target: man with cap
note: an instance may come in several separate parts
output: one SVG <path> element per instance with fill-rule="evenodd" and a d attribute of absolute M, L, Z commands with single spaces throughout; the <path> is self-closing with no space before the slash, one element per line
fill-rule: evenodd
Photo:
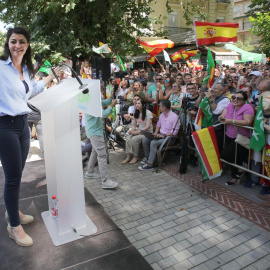
<path fill-rule="evenodd" d="M 258 92 L 257 87 L 259 83 L 262 79 L 262 73 L 259 71 L 251 71 L 249 75 L 249 77 L 251 80 L 252 93 L 252 97 L 256 95 L 257 93 L 258 95 Z"/>

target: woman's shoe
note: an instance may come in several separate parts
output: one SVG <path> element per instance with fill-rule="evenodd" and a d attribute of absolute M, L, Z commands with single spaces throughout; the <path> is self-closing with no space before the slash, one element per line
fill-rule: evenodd
<path fill-rule="evenodd" d="M 34 221 L 34 217 L 30 215 L 25 215 L 25 217 L 21 219 L 20 217 L 20 222 L 23 226 L 24 225 L 28 224 Z M 7 210 L 5 213 L 6 222 L 9 224 L 9 217 L 7 213 Z"/>
<path fill-rule="evenodd" d="M 33 241 L 31 237 L 30 236 L 26 234 L 26 237 L 25 237 L 21 239 L 16 238 L 12 230 L 14 228 L 9 225 L 8 225 L 7 229 L 9 234 L 9 237 L 12 239 L 20 246 L 28 247 L 33 245 Z"/>
<path fill-rule="evenodd" d="M 127 164 L 130 160 L 131 159 L 127 158 L 120 163 L 122 164 Z"/>
<path fill-rule="evenodd" d="M 228 186 L 229 186 L 237 184 L 241 183 L 240 182 L 240 180 L 238 179 L 233 179 L 235 180 L 228 181 L 224 184 Z"/>

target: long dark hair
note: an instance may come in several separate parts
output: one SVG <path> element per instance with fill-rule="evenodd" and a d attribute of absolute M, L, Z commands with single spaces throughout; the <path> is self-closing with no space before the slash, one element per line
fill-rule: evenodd
<path fill-rule="evenodd" d="M 141 98 L 137 101 L 140 101 L 142 105 L 142 120 L 144 121 L 146 117 L 146 103 L 144 99 Z M 137 109 L 136 109 L 134 114 L 134 118 L 137 119 L 138 119 L 140 115 L 140 111 Z"/>
<path fill-rule="evenodd" d="M 0 56 L 0 59 L 5 61 L 6 60 L 7 60 L 9 56 L 11 56 L 8 44 L 9 42 L 9 40 L 12 34 L 20 34 L 24 36 L 29 44 L 30 44 L 30 35 L 28 31 L 21 27 L 15 27 L 13 28 L 9 28 L 6 35 L 6 41 L 4 45 L 4 51 L 2 56 Z M 33 78 L 34 74 L 34 70 L 31 57 L 31 49 L 30 45 L 29 45 L 27 50 L 23 57 L 22 61 L 22 65 L 26 65 L 29 73 L 30 78 Z"/>
<path fill-rule="evenodd" d="M 247 101 L 248 97 L 246 92 L 242 91 L 239 91 L 234 94 L 241 94 L 243 96 L 243 100 L 246 101 Z"/>

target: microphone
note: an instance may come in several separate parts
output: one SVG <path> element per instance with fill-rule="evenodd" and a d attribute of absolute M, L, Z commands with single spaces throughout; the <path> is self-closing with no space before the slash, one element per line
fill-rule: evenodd
<path fill-rule="evenodd" d="M 64 65 L 70 68 L 71 71 L 73 75 L 76 79 L 80 85 L 81 86 L 78 88 L 82 90 L 83 94 L 87 94 L 89 91 L 88 86 L 87 84 L 83 84 L 82 82 L 75 71 L 75 70 L 65 63 L 61 63 L 60 66 Z M 52 70 L 52 71 L 55 76 L 57 75 L 53 72 L 53 68 Z"/>

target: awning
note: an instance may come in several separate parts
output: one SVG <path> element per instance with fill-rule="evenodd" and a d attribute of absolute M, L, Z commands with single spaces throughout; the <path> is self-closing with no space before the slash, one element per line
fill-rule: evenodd
<path fill-rule="evenodd" d="M 215 60 L 234 60 L 236 61 L 241 59 L 241 54 L 235 51 L 232 51 L 227 49 L 222 46 L 219 46 L 212 45 L 208 46 L 204 46 L 211 49 L 210 50 L 215 54 Z"/>
<path fill-rule="evenodd" d="M 262 60 L 262 54 L 253 53 L 245 51 L 231 44 L 226 44 L 225 46 L 227 49 L 235 51 L 241 54 L 241 59 L 237 59 L 239 60 L 234 62 L 236 63 L 241 62 L 246 62 L 250 61 L 257 62 L 261 62 Z"/>

